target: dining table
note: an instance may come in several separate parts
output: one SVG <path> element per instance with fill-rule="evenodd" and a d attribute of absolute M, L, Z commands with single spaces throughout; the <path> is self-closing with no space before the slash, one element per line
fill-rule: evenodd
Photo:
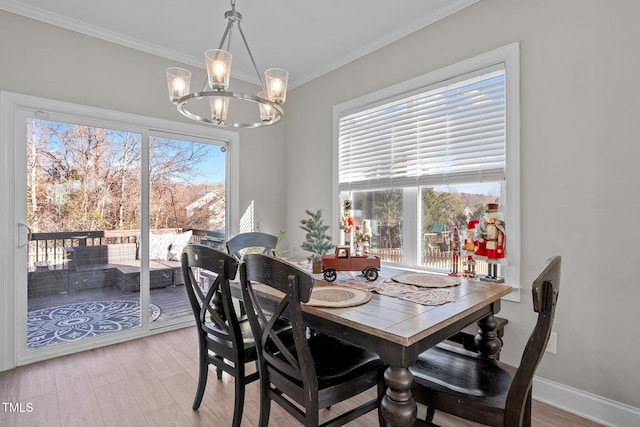
<path fill-rule="evenodd" d="M 433 305 L 427 305 L 398 297 L 372 292 L 365 302 L 342 307 L 327 305 L 304 304 L 303 315 L 306 323 L 311 330 L 330 335 L 377 354 L 387 366 L 384 377 L 387 390 L 379 409 L 388 426 L 397 427 L 410 426 L 416 421 L 417 406 L 412 397 L 413 376 L 409 367 L 417 361 L 419 354 L 441 342 L 474 322 L 478 323 L 478 334 L 476 340 L 478 351 L 489 358 L 496 358 L 503 344 L 494 331 L 497 325 L 494 316 L 500 309 L 501 298 L 509 294 L 513 288 L 507 284 L 460 278 L 457 285 L 445 288 L 452 297 L 449 302 Z M 253 288 L 258 296 L 268 299 L 278 299 L 277 291 L 267 286 L 253 283 Z M 316 274 L 314 284 L 314 292 L 336 287 L 336 283 L 329 283 Z M 384 276 L 389 277 L 396 274 L 389 269 L 383 269 Z M 383 289 L 385 284 L 382 278 L 378 288 Z M 344 290 L 352 289 L 345 283 Z M 441 275 L 443 281 L 449 276 Z"/>

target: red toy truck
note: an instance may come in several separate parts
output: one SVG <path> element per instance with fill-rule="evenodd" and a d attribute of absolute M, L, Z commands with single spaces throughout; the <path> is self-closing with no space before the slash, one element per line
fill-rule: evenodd
<path fill-rule="evenodd" d="M 330 255 L 326 255 L 322 257 L 322 267 L 324 279 L 328 282 L 333 282 L 337 277 L 337 271 L 361 271 L 367 281 L 375 281 L 378 277 L 378 273 L 380 269 L 380 257 L 370 255 L 366 256 L 354 256 L 350 255 L 350 248 L 347 246 L 337 246 L 334 254 Z"/>

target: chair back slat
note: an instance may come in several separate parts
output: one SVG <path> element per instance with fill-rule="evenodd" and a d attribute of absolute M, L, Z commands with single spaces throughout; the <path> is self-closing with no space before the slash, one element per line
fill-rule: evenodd
<path fill-rule="evenodd" d="M 242 337 L 237 316 L 232 302 L 229 281 L 235 278 L 238 266 L 238 260 L 225 253 L 204 245 L 193 244 L 185 247 L 182 257 L 182 269 L 188 296 L 197 325 L 203 334 L 202 338 L 206 339 L 208 334 L 223 342 L 236 343 L 242 343 Z M 206 270 L 208 276 L 215 277 L 205 295 L 199 284 L 195 272 L 199 268 L 201 273 Z"/>
<path fill-rule="evenodd" d="M 306 330 L 302 315 L 301 303 L 309 300 L 313 286 L 313 277 L 306 272 L 292 265 L 271 256 L 260 254 L 245 254 L 240 267 L 240 274 L 243 296 L 254 335 L 259 352 L 263 355 L 263 370 L 275 375 L 285 375 L 317 390 L 317 379 L 310 350 L 306 338 Z M 252 286 L 255 283 L 261 283 L 282 292 L 282 296 L 274 303 L 275 309 L 256 296 Z M 283 342 L 278 335 L 274 325 L 286 320 L 291 323 L 295 346 L 292 348 L 290 343 Z"/>
<path fill-rule="evenodd" d="M 258 232 L 248 232 L 244 233 L 241 233 L 228 240 L 226 244 L 229 255 L 230 254 L 240 260 L 245 251 L 249 248 L 263 248 L 261 253 L 271 255 L 272 251 L 275 250 L 278 240 L 277 236 L 266 233 Z"/>
<path fill-rule="evenodd" d="M 551 333 L 559 291 L 560 284 L 561 256 L 554 256 L 548 260 L 547 265 L 534 281 L 532 286 L 533 306 L 534 311 L 538 313 L 538 319 L 524 350 L 520 365 L 513 379 L 507 398 L 505 408 L 505 425 L 521 425 L 524 414 L 525 403 L 530 392 L 534 374 L 543 356 Z"/>

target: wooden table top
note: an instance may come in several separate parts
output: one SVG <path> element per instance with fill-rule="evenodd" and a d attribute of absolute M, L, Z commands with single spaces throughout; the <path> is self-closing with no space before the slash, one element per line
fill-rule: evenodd
<path fill-rule="evenodd" d="M 436 306 L 430 306 L 374 293 L 370 301 L 358 306 L 343 308 L 329 308 L 310 306 L 304 306 L 303 311 L 312 316 L 327 320 L 346 328 L 360 331 L 404 347 L 408 347 L 442 330 L 448 329 L 462 319 L 469 322 L 458 329 L 489 313 L 479 313 L 476 319 L 467 320 L 478 310 L 493 305 L 492 310 L 499 309 L 500 298 L 510 293 L 512 289 L 509 285 L 462 279 L 460 285 L 444 288 L 454 295 L 455 301 Z M 255 291 L 267 297 L 277 291 L 260 284 L 254 284 Z M 319 287 L 327 285 L 325 281 L 316 279 L 314 286 Z"/>

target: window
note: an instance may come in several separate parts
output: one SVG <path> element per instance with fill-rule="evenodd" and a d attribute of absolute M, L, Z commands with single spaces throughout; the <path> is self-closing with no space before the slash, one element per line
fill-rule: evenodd
<path fill-rule="evenodd" d="M 334 110 L 336 180 L 335 187 L 337 210 L 344 200 L 351 200 L 356 230 L 367 220 L 371 230 L 370 251 L 381 256 L 383 261 L 401 266 L 441 271 L 463 271 L 465 258 L 464 243 L 470 221 L 483 218 L 488 204 L 497 203 L 506 225 L 509 242 L 519 242 L 519 191 L 518 160 L 519 156 L 518 67 L 518 45 L 514 44 L 364 97 L 336 106 Z M 511 243 L 506 247 L 507 257 L 499 272 L 515 288 L 519 280 L 519 246 Z M 453 255 L 459 240 L 462 252 L 457 264 Z M 478 262 L 478 273 L 486 272 L 486 263 Z M 459 237 L 452 238 L 456 229 Z"/>

